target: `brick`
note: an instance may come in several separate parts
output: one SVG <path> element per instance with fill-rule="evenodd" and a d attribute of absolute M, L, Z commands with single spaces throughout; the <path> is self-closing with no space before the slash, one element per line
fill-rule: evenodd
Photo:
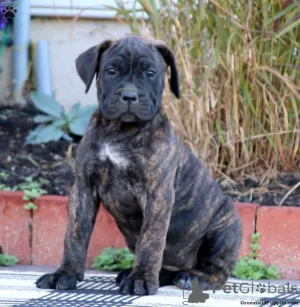
<path fill-rule="evenodd" d="M 33 244 L 32 254 L 33 264 L 38 265 L 59 265 L 63 255 L 63 249 L 64 241 L 68 220 L 68 197 L 50 196 L 44 196 L 34 202 L 38 205 L 38 209 L 34 211 L 33 226 Z M 97 255 L 106 247 L 122 247 L 126 246 L 125 241 L 118 229 L 111 215 L 101 206 L 98 214 L 90 242 L 86 263 L 86 267 L 89 267 Z"/>
<path fill-rule="evenodd" d="M 38 209 L 33 212 L 33 226 L 32 249 L 32 259 L 34 265 L 59 265 L 63 255 L 63 246 L 67 225 L 68 216 L 67 207 L 68 198 L 59 196 L 43 196 L 34 201 L 38 208 Z"/>
<path fill-rule="evenodd" d="M 31 238 L 30 229 L 32 221 L 31 216 L 31 212 L 23 208 L 24 202 L 22 199 L 23 193 L 21 192 L 12 192 L 0 191 L 0 245 L 5 253 L 16 256 L 19 260 L 19 264 L 31 264 L 31 248 L 30 244 Z"/>
<path fill-rule="evenodd" d="M 251 236 L 255 231 L 255 217 L 256 211 L 259 206 L 258 204 L 246 203 L 242 203 L 236 202 L 235 205 L 240 215 L 242 222 L 243 237 L 241 246 L 239 252 L 238 257 L 240 258 L 248 255 L 251 251 L 250 247 L 251 241 Z"/>
<path fill-rule="evenodd" d="M 300 279 L 300 208 L 296 207 L 261 207 L 258 209 L 257 220 L 257 232 L 261 233 L 260 243 L 261 249 L 259 252 L 258 258 L 263 261 L 268 265 L 273 264 L 278 267 L 281 278 L 286 279 Z"/>

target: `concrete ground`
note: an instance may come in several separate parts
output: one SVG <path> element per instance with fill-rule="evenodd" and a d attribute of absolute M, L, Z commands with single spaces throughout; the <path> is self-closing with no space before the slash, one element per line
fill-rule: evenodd
<path fill-rule="evenodd" d="M 138 306 L 142 307 L 151 306 L 167 306 L 172 307 L 185 306 L 225 306 L 225 303 L 228 307 L 241 306 L 262 306 L 262 302 L 266 306 L 293 306 L 300 305 L 300 281 L 292 281 L 282 280 L 270 281 L 262 280 L 258 282 L 245 281 L 230 278 L 225 288 L 214 293 L 213 291 L 206 291 L 201 293 L 200 298 L 197 292 L 196 299 L 197 303 L 189 302 L 189 297 L 192 291 L 183 291 L 173 286 L 169 286 L 160 288 L 157 295 L 140 297 L 134 296 L 120 295 L 114 282 L 115 273 L 100 272 L 88 270 L 85 275 L 85 281 L 78 283 L 78 290 L 62 291 L 37 289 L 34 283 L 39 276 L 45 273 L 54 271 L 55 267 L 47 267 L 25 266 L 20 265 L 10 268 L 0 268 L 0 306 L 12 307 L 15 306 L 76 306 L 80 307 L 91 306 L 102 306 L 121 307 Z"/>

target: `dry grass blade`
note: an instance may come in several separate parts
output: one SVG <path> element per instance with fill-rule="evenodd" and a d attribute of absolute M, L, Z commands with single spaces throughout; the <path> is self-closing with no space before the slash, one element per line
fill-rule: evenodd
<path fill-rule="evenodd" d="M 299 187 L 300 187 L 300 180 L 295 186 L 286 193 L 282 199 L 279 204 L 280 207 L 289 196 L 290 195 Z"/>

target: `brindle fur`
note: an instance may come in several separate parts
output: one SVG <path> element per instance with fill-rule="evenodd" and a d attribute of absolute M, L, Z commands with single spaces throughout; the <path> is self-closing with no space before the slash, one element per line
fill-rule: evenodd
<path fill-rule="evenodd" d="M 82 280 L 84 275 L 84 266 L 88 245 L 100 203 L 112 214 L 130 249 L 136 255 L 133 269 L 121 271 L 116 280 L 121 292 L 140 295 L 155 294 L 159 286 L 174 284 L 183 289 L 192 289 L 192 279 L 198 278 L 202 290 L 222 288 L 234 266 L 241 240 L 241 222 L 231 199 L 223 194 L 219 186 L 197 157 L 182 144 L 174 133 L 161 104 L 164 85 L 164 76 L 168 65 L 171 69 L 170 87 L 174 94 L 179 98 L 179 87 L 174 55 L 161 41 L 148 41 L 139 37 L 131 36 L 115 42 L 107 41 L 86 51 L 77 60 L 77 69 L 88 90 L 96 73 L 99 107 L 90 120 L 89 127 L 78 148 L 76 168 L 76 180 L 70 195 L 69 206 L 69 220 L 62 263 L 55 273 L 42 276 L 36 282 L 38 288 L 72 289 L 76 287 L 76 282 Z M 116 65 L 117 75 L 107 74 L 107 65 Z M 145 73 L 149 67 L 156 72 L 155 76 L 147 77 Z M 135 96 L 128 102 L 125 98 Z"/>

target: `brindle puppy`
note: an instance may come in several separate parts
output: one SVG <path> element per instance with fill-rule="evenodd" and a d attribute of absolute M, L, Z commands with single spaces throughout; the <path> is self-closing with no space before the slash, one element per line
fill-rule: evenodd
<path fill-rule="evenodd" d="M 234 266 L 241 240 L 241 225 L 239 217 L 231 199 L 223 194 L 219 186 L 199 160 L 182 144 L 174 133 L 161 104 L 166 70 L 169 65 L 171 71 L 170 88 L 178 99 L 180 95 L 177 72 L 174 55 L 161 41 L 150 41 L 133 35 L 117 41 L 105 41 L 99 45 L 89 49 L 78 57 L 76 61 L 77 70 L 88 91 L 95 75 L 98 92 L 99 107 L 90 120 L 88 129 L 79 146 L 77 155 L 76 180 L 70 195 L 69 206 L 69 222 L 65 242 L 64 256 L 60 267 L 52 274 L 47 274 L 38 279 L 36 283 L 38 288 L 75 289 L 77 281 L 84 280 L 84 265 L 89 242 L 100 203 L 112 214 L 130 249 L 136 256 L 133 269 L 121 271 L 116 280 L 121 292 L 140 295 L 156 294 L 159 286 L 174 284 L 183 289 L 192 289 L 192 279 L 198 278 L 202 290 L 222 288 Z"/>

